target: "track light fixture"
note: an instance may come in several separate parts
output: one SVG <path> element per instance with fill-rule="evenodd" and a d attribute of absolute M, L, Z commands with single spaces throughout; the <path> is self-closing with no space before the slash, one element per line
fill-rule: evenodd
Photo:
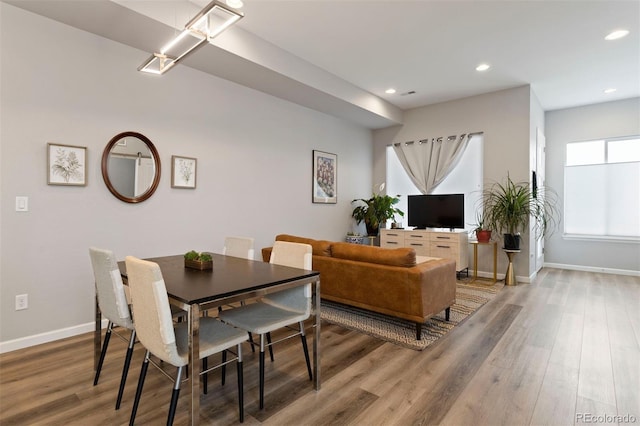
<path fill-rule="evenodd" d="M 216 0 L 214 0 L 186 24 L 184 30 L 181 32 L 158 52 L 154 53 L 139 67 L 138 71 L 162 75 L 187 56 L 205 43 L 209 42 L 223 31 L 243 17 L 243 13 Z"/>

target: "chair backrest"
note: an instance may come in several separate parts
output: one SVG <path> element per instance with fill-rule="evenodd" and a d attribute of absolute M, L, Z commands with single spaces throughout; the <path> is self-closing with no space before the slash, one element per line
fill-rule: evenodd
<path fill-rule="evenodd" d="M 114 324 L 130 329 L 134 328 L 121 274 L 116 262 L 115 256 L 113 252 L 108 250 L 92 247 L 89 250 L 95 281 L 95 287 L 99 305 L 102 315 Z"/>
<path fill-rule="evenodd" d="M 247 237 L 226 237 L 223 252 L 224 255 L 243 258 L 253 260 L 254 258 L 254 239 Z"/>
<path fill-rule="evenodd" d="M 271 252 L 270 263 L 302 269 L 308 270 L 312 270 L 312 246 L 308 244 L 296 243 L 280 241 L 276 241 Z M 264 302 L 285 309 L 310 315 L 311 311 L 311 284 L 290 289 L 267 295 L 263 299 Z"/>
<path fill-rule="evenodd" d="M 129 286 L 131 287 L 131 299 L 137 335 L 144 347 L 157 357 L 177 367 L 186 365 L 186 360 L 178 353 L 171 311 L 165 284 L 160 268 L 156 263 L 142 260 L 128 255 L 125 259 Z"/>

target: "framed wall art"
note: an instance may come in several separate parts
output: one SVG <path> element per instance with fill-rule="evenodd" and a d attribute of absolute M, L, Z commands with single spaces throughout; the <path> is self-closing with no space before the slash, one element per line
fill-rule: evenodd
<path fill-rule="evenodd" d="M 86 164 L 87 148 L 85 147 L 48 143 L 47 146 L 47 184 L 52 185 L 86 186 L 87 182 L 86 179 L 87 173 Z"/>
<path fill-rule="evenodd" d="M 315 150 L 313 152 L 313 170 L 312 197 L 313 203 L 333 204 L 337 203 L 337 155 Z"/>
<path fill-rule="evenodd" d="M 171 166 L 172 164 L 171 183 L 171 188 L 177 188 L 196 189 L 197 159 L 193 158 L 177 156 L 172 156 Z"/>

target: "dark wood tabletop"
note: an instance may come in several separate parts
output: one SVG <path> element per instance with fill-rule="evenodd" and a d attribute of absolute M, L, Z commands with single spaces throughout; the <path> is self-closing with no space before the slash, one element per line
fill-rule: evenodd
<path fill-rule="evenodd" d="M 217 254 L 212 254 L 213 262 L 213 270 L 199 270 L 184 267 L 184 255 L 178 255 L 144 259 L 157 263 L 161 269 L 168 295 L 185 304 L 204 303 L 216 300 L 220 300 L 250 291 L 254 291 L 308 278 L 310 282 L 318 278 L 319 272 L 299 269 L 257 261 Z M 122 275 L 126 280 L 126 272 L 125 261 L 117 262 Z"/>

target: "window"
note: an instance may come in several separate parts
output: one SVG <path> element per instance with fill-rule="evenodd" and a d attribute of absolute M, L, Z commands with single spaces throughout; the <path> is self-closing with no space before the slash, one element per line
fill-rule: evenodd
<path fill-rule="evenodd" d="M 457 165 L 445 179 L 434 189 L 433 194 L 465 193 L 465 229 L 470 230 L 476 221 L 476 208 L 480 201 L 482 188 L 483 172 L 482 168 L 483 156 L 483 135 L 475 135 L 470 140 Z M 396 217 L 406 226 L 408 222 L 407 211 L 407 195 L 416 195 L 420 193 L 405 171 L 392 146 L 388 146 L 387 151 L 387 169 L 386 182 L 388 194 L 401 194 L 400 200 L 397 207 L 405 213 L 404 218 Z"/>
<path fill-rule="evenodd" d="M 637 240 L 640 239 L 640 136 L 568 143 L 566 147 L 564 200 L 564 232 L 566 236 Z"/>

